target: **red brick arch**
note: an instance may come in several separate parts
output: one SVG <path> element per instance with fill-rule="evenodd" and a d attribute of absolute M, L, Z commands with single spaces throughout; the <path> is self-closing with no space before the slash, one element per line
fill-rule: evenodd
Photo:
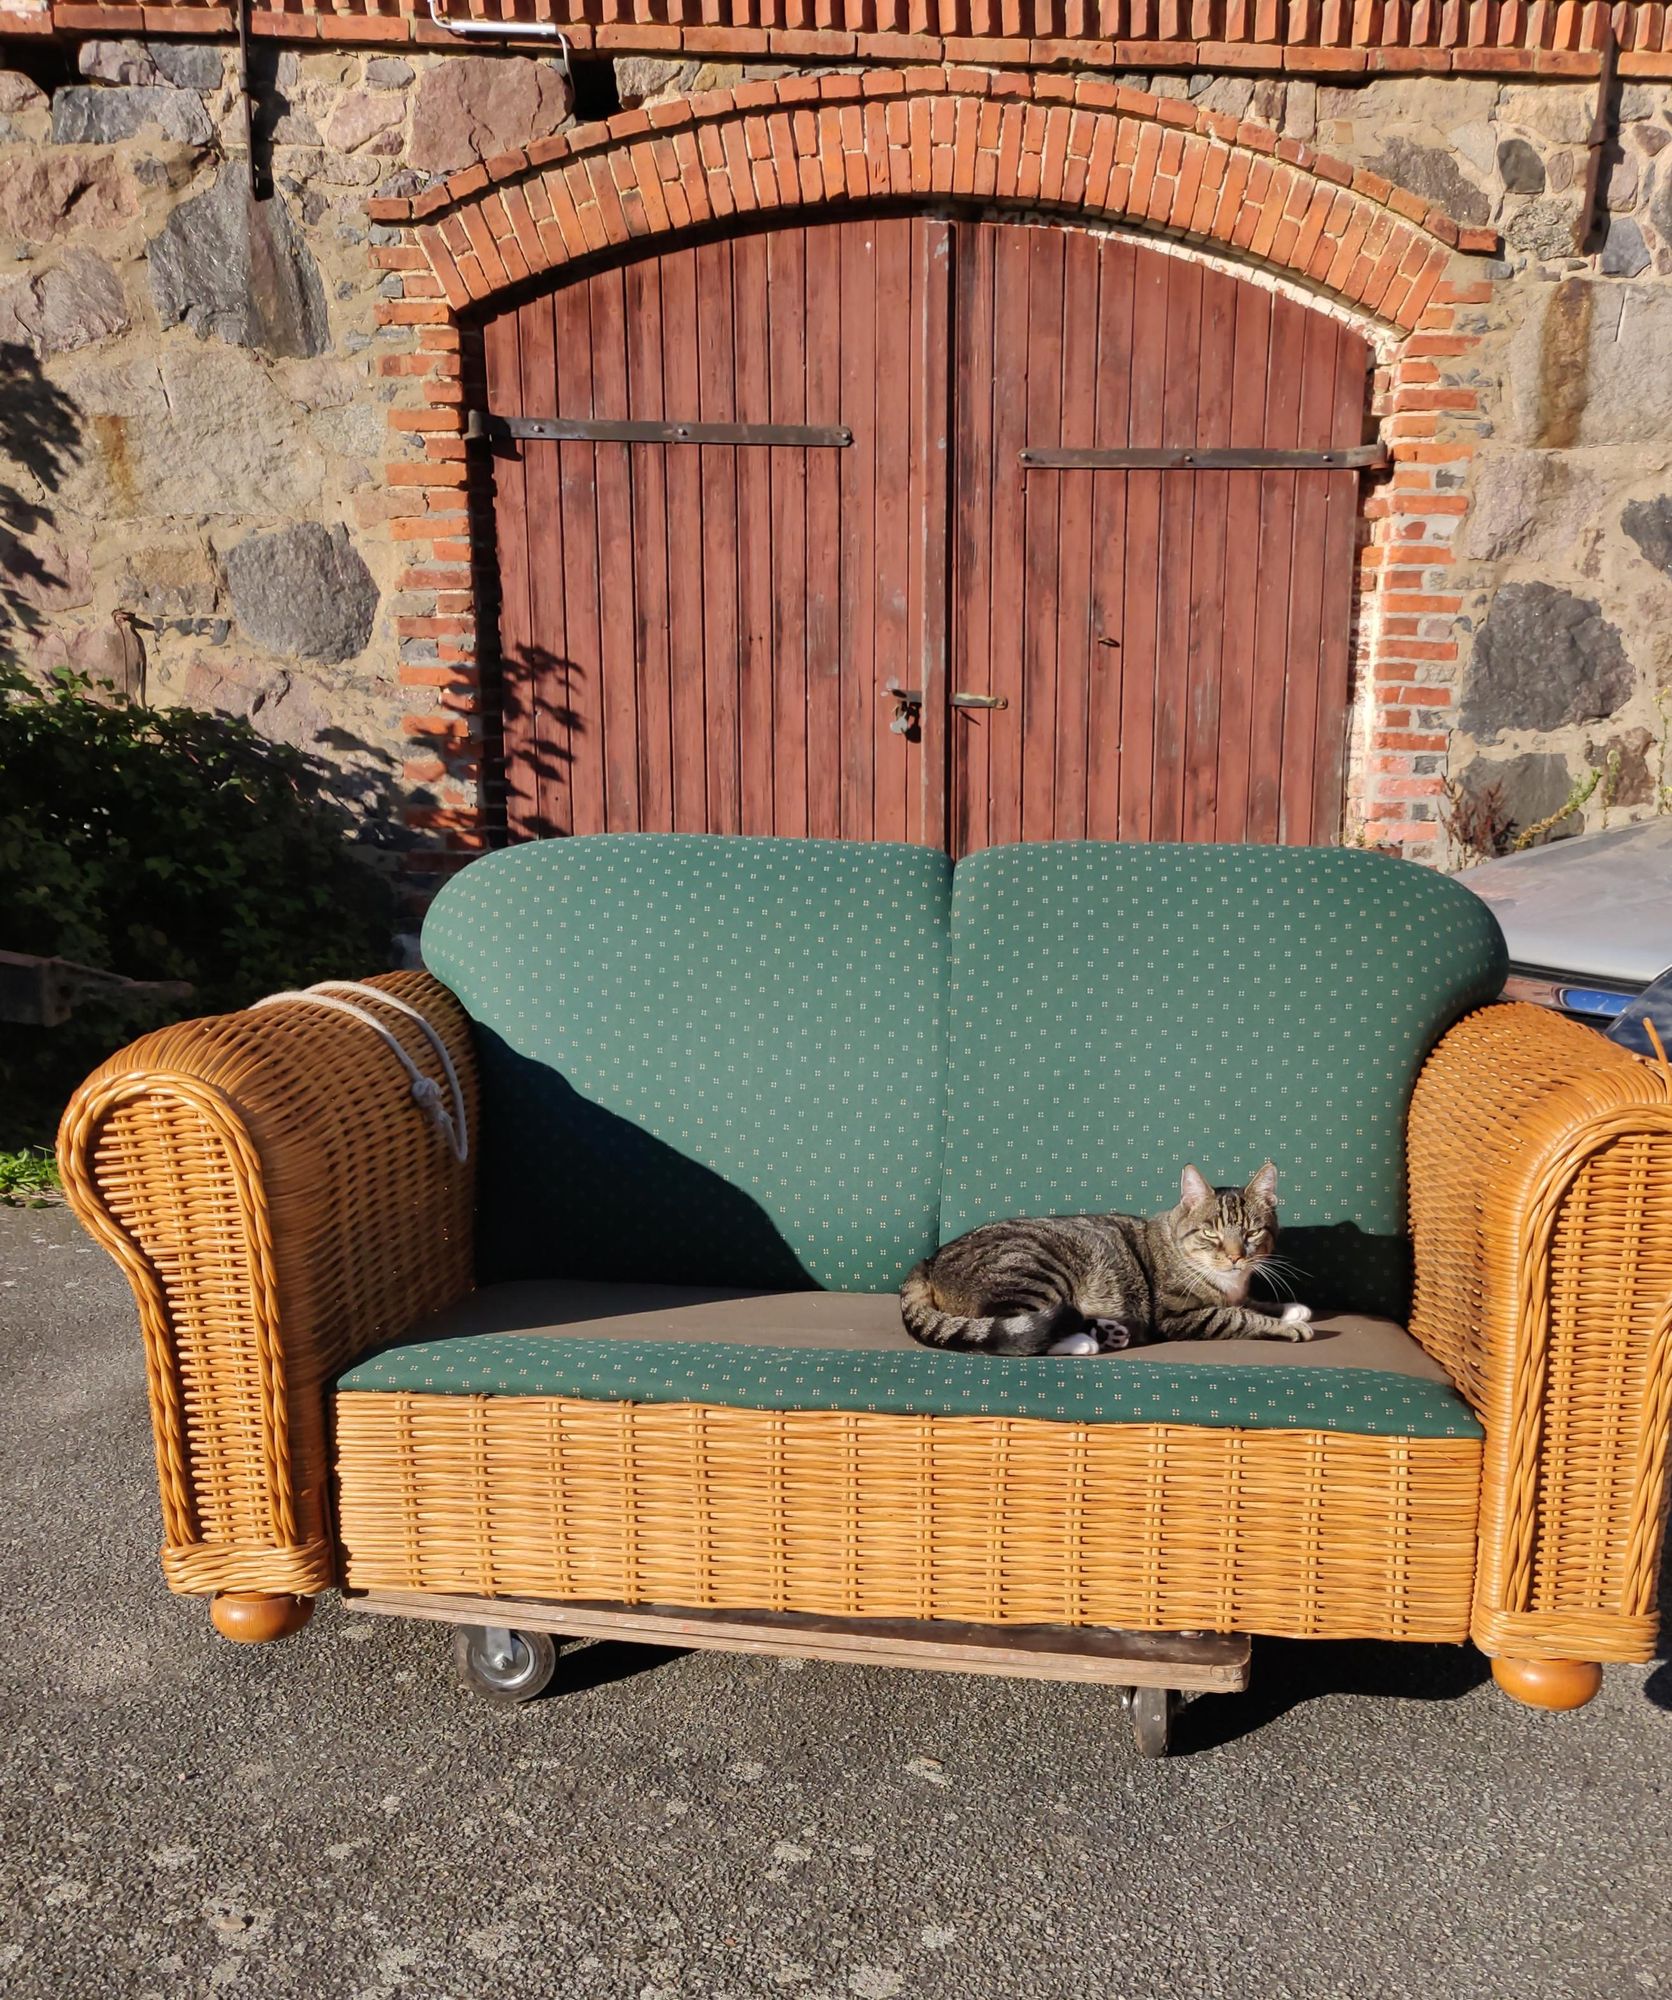
<path fill-rule="evenodd" d="M 471 167 L 415 200 L 373 202 L 373 219 L 408 223 L 449 307 L 462 311 L 513 285 L 618 245 L 732 217 L 853 200 L 920 197 L 984 200 L 1151 228 L 1272 269 L 1400 330 L 1414 329 L 1458 248 L 1491 248 L 1490 232 L 1466 231 L 1417 195 L 1255 124 L 1095 79 L 934 69 L 784 78 L 628 112 Z"/>
<path fill-rule="evenodd" d="M 481 779 L 493 744 L 478 673 L 464 384 L 465 322 L 500 293 L 612 250 L 745 216 L 872 200 L 959 199 L 1137 228 L 1297 284 L 1377 336 L 1376 413 L 1396 463 L 1392 479 L 1368 500 L 1358 595 L 1346 835 L 1441 859 L 1439 808 L 1457 654 L 1449 568 L 1471 440 L 1473 334 L 1456 324 L 1453 308 L 1489 298 L 1465 256 L 1497 249 L 1494 232 L 1463 227 L 1413 193 L 1254 124 L 1096 79 L 953 68 L 789 77 L 621 114 L 475 165 L 413 200 L 373 199 L 371 221 L 401 227 L 401 241 L 377 245 L 373 260 L 400 281 L 379 309 L 387 329 L 413 328 L 416 351 L 385 356 L 384 373 L 405 379 L 414 399 L 394 404 L 390 534 L 410 552 L 395 618 L 408 738 L 409 825 L 421 836 L 408 865 L 426 883 L 488 841 Z"/>

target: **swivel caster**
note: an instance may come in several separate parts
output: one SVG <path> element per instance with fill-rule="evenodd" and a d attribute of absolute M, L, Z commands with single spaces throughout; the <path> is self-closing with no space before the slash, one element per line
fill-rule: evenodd
<path fill-rule="evenodd" d="M 462 1625 L 455 1628 L 453 1642 L 455 1664 L 462 1684 L 486 1699 L 504 1705 L 519 1705 L 537 1698 L 551 1684 L 558 1657 L 557 1642 L 549 1633 L 496 1627 Z"/>
<path fill-rule="evenodd" d="M 1149 1759 L 1165 1759 L 1169 1750 L 1171 1725 L 1178 1703 L 1177 1690 L 1150 1686 L 1138 1686 L 1130 1691 L 1130 1705 L 1136 1747 L 1140 1756 Z"/>

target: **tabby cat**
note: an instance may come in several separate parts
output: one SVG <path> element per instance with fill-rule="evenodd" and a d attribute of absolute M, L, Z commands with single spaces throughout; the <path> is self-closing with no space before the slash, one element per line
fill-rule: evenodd
<path fill-rule="evenodd" d="M 1276 1169 L 1268 1160 L 1244 1188 L 1212 1188 L 1192 1165 L 1183 1169 L 1179 1204 L 1150 1219 L 1111 1213 L 988 1223 L 951 1242 L 911 1272 L 901 1288 L 902 1314 L 909 1335 L 927 1346 L 1003 1355 L 1094 1354 L 1152 1340 L 1257 1338 L 1301 1341 L 1313 1338 L 1310 1308 L 1292 1303 L 1271 1314 L 1245 1305 L 1252 1276 L 1271 1259 L 1277 1231 Z"/>

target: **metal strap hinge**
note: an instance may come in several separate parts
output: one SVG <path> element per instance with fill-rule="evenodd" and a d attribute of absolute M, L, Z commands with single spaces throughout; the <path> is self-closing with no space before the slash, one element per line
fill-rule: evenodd
<path fill-rule="evenodd" d="M 1122 448 L 1024 447 L 1018 455 L 1023 468 L 1088 470 L 1111 469 L 1136 470 L 1360 470 L 1384 467 L 1390 462 L 1386 447 L 1378 444 L 1315 450 L 1272 448 Z"/>
<path fill-rule="evenodd" d="M 680 444 L 814 449 L 847 447 L 853 443 L 851 430 L 842 426 L 824 426 L 556 418 L 507 417 L 472 409 L 465 433 L 470 439 Z"/>

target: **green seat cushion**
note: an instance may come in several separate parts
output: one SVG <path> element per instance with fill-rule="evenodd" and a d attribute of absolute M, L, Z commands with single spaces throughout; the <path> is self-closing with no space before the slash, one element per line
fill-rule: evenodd
<path fill-rule="evenodd" d="M 1441 1035 L 1464 1012 L 1497 996 L 1507 960 L 1495 918 L 1469 890 L 1431 871 L 1368 851 L 1168 844 L 1054 843 L 990 849 L 959 864 L 955 881 L 943 1240 L 1002 1217 L 1104 1211 L 1154 1213 L 1177 1202 L 1181 1166 L 1191 1161 L 1215 1184 L 1243 1183 L 1268 1156 L 1278 1164 L 1284 1254 L 1296 1264 L 1296 1295 L 1309 1303 L 1404 1319 L 1408 1281 L 1403 1166 L 1406 1113 L 1418 1068 Z"/>
<path fill-rule="evenodd" d="M 1325 1430 L 1372 1436 L 1477 1438 L 1479 1425 L 1439 1368 L 1399 1326 L 1358 1319 L 1325 1325 L 1316 1344 L 1178 1343 L 1088 1360 L 989 1357 L 926 1351 L 905 1336 L 895 1295 L 734 1293 L 679 1286 L 556 1283 L 503 1285 L 478 1292 L 420 1326 L 414 1339 L 361 1360 L 338 1380 L 339 1391 L 485 1396 L 543 1396 L 644 1404 L 703 1404 L 788 1411 L 859 1411 L 912 1416 L 1012 1416 L 1081 1423 L 1182 1424 L 1212 1428 Z"/>
<path fill-rule="evenodd" d="M 560 1276 L 865 1289 L 890 1288 L 937 1243 L 951 868 L 944 855 L 914 846 L 717 836 L 608 835 L 537 842 L 489 855 L 452 878 L 433 903 L 422 931 L 425 963 L 459 998 L 474 1023 L 483 1095 L 479 1149 L 478 1272 L 483 1279 Z"/>

